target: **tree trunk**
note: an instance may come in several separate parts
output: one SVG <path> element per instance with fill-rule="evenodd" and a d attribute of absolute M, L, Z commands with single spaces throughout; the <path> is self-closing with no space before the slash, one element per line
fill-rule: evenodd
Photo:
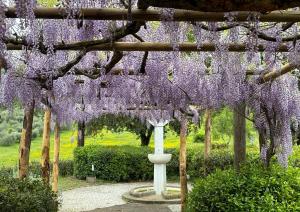
<path fill-rule="evenodd" d="M 239 171 L 241 163 L 243 163 L 246 159 L 246 135 L 245 137 L 246 131 L 246 124 L 245 113 L 246 107 L 244 103 L 242 103 L 236 107 L 234 113 L 234 165 L 237 171 L 238 169 Z"/>
<path fill-rule="evenodd" d="M 52 189 L 54 192 L 58 192 L 58 185 L 59 167 L 59 161 L 60 143 L 60 127 L 58 122 L 56 120 L 54 131 L 54 150 L 53 167 L 53 180 Z"/>
<path fill-rule="evenodd" d="M 149 126 L 151 127 L 148 129 L 145 130 L 147 131 L 142 131 L 140 132 L 141 146 L 148 146 L 150 142 L 151 136 L 153 132 L 154 128 L 153 126 Z"/>
<path fill-rule="evenodd" d="M 212 111 L 208 109 L 207 111 L 206 109 L 206 113 L 205 128 L 205 143 L 204 141 L 205 148 L 204 155 L 204 159 L 207 159 L 209 157 L 211 149 L 211 127 L 212 115 Z"/>
<path fill-rule="evenodd" d="M 26 178 L 28 175 L 29 159 L 31 142 L 32 130 L 33 119 L 35 102 L 34 103 L 34 99 L 32 102 L 25 106 L 24 112 L 24 116 L 22 132 L 21 138 L 19 146 L 19 178 L 22 179 Z"/>
<path fill-rule="evenodd" d="M 139 0 L 138 5 L 139 9 L 145 9 L 149 7 L 149 6 L 167 8 L 185 9 L 190 10 L 194 10 L 208 12 L 219 12 L 242 11 L 251 11 L 264 12 L 268 12 L 276 10 L 282 10 L 286 9 L 300 6 L 300 0 L 293 1 L 281 0 L 274 1 L 266 0 L 258 0 L 254 1 L 248 0 L 249 1 L 241 0 L 183 0 Z"/>
<path fill-rule="evenodd" d="M 180 154 L 179 158 L 180 166 L 180 177 L 181 195 L 181 210 L 182 212 L 186 211 L 186 199 L 188 191 L 187 184 L 186 162 L 186 144 L 187 126 L 187 121 L 186 117 L 183 117 L 181 121 L 180 134 Z"/>
<path fill-rule="evenodd" d="M 297 143 L 296 141 L 297 145 L 300 145 L 300 130 L 297 131 L 297 137 L 296 135 L 297 141 Z"/>
<path fill-rule="evenodd" d="M 259 144 L 260 154 L 262 150 L 262 148 L 263 146 L 267 144 L 266 143 L 265 134 L 263 132 L 259 132 Z"/>
<path fill-rule="evenodd" d="M 79 147 L 83 147 L 85 143 L 85 122 L 83 121 L 79 121 L 78 124 L 78 141 L 77 146 Z"/>
<path fill-rule="evenodd" d="M 49 184 L 50 178 L 50 158 L 49 154 L 50 148 L 50 129 L 51 113 L 51 109 L 49 108 L 47 108 L 44 113 L 44 122 L 43 135 L 42 154 L 41 164 L 42 178 L 44 182 L 44 183 Z"/>

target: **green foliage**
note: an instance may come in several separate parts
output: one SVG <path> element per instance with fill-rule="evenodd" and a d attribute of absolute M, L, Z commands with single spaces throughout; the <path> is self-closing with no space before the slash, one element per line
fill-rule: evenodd
<path fill-rule="evenodd" d="M 227 107 L 225 107 L 221 109 L 221 110 L 213 112 L 212 125 L 212 139 L 215 140 L 221 140 L 228 143 L 232 140 L 233 136 L 233 113 L 231 109 Z M 253 126 L 253 123 L 248 120 L 246 120 L 246 136 L 249 141 L 250 139 L 250 142 L 254 142 L 255 138 L 257 138 L 257 134 L 256 131 Z M 204 124 L 202 124 L 201 129 L 197 132 L 200 134 L 204 134 Z"/>
<path fill-rule="evenodd" d="M 225 142 L 227 138 L 229 143 L 233 135 L 233 114 L 231 110 L 228 108 L 226 107 L 221 110 L 213 113 L 212 126 L 212 133 L 213 139 L 221 139 Z"/>
<path fill-rule="evenodd" d="M 59 2 L 56 0 L 39 0 L 37 1 L 41 6 L 48 7 L 53 7 Z"/>
<path fill-rule="evenodd" d="M 11 112 L 6 109 L 0 109 L 0 146 L 10 146 L 20 141 L 21 134 L 23 122 L 23 110 L 19 107 L 15 107 L 13 112 Z M 34 119 L 32 134 L 32 138 L 38 137 L 42 134 L 43 126 L 43 119 L 41 114 L 37 113 L 36 112 Z"/>
<path fill-rule="evenodd" d="M 211 154 L 208 159 L 204 160 L 204 155 L 202 151 L 192 149 L 188 149 L 189 153 L 187 156 L 187 172 L 190 176 L 192 178 L 204 177 L 208 174 L 212 173 L 217 169 L 226 169 L 232 166 L 233 164 L 233 154 L 230 152 L 226 150 L 219 150 L 211 152 Z"/>
<path fill-rule="evenodd" d="M 13 212 L 22 212 L 26 211 L 35 212 L 53 212 L 58 211 L 59 202 L 58 202 L 56 194 L 52 192 L 50 187 L 46 185 L 40 180 L 28 180 L 30 179 L 21 180 L 13 178 L 11 176 L 4 174 L 0 174 L 0 211 Z"/>
<path fill-rule="evenodd" d="M 254 165 L 247 164 L 242 168 L 240 174 L 231 169 L 223 171 L 219 170 L 205 178 L 197 181 L 194 186 L 188 197 L 188 211 L 230 211 L 234 212 L 247 211 L 262 211 L 266 212 L 273 211 L 280 211 L 284 212 L 289 211 L 300 211 L 300 173 L 298 168 L 290 168 L 286 170 L 277 166 L 273 166 L 270 170 L 266 170 L 258 163 Z"/>
<path fill-rule="evenodd" d="M 73 160 L 61 160 L 63 161 L 59 161 L 59 175 L 63 177 L 68 176 L 73 176 L 74 171 Z M 29 176 L 31 176 L 34 178 L 40 178 L 41 176 L 41 165 L 39 162 L 35 161 L 29 164 Z M 6 174 L 11 176 L 15 176 L 17 173 L 17 167 L 0 167 L 0 174 Z M 53 168 L 52 163 L 50 165 L 50 170 L 52 173 Z"/>
<path fill-rule="evenodd" d="M 129 146 L 117 147 L 106 147 L 90 145 L 85 147 L 77 148 L 74 151 L 74 173 L 77 178 L 83 179 L 87 176 L 95 176 L 99 179 L 118 182 L 120 181 L 141 180 L 145 180 L 152 179 L 153 173 L 153 165 L 149 161 L 147 157 L 148 154 L 151 153 L 151 149 L 146 147 L 133 147 Z M 95 172 L 92 171 L 92 164 L 95 168 Z"/>
<path fill-rule="evenodd" d="M 118 182 L 122 181 L 145 180 L 151 180 L 153 176 L 153 164 L 148 161 L 148 154 L 153 153 L 153 149 L 144 147 L 120 146 L 122 147 L 114 146 L 107 147 L 91 145 L 91 146 L 80 147 L 75 149 L 74 154 L 74 175 L 80 179 L 85 179 L 86 176 L 96 176 L 98 179 Z M 193 178 L 202 177 L 212 172 L 218 168 L 223 169 L 230 167 L 233 163 L 233 155 L 224 151 L 217 151 L 211 155 L 211 157 L 205 161 L 204 160 L 203 152 L 200 149 L 188 148 L 187 153 L 187 173 Z M 172 160 L 167 165 L 167 171 L 168 177 L 178 177 L 179 171 L 179 149 L 166 149 L 166 153 L 172 153 Z M 96 171 L 92 172 L 92 164 L 95 168 Z M 207 163 L 207 167 L 203 165 Z"/>
<path fill-rule="evenodd" d="M 87 124 L 87 134 L 91 134 L 95 135 L 100 132 L 104 129 L 106 129 L 112 132 L 119 133 L 125 131 L 127 131 L 137 135 L 139 138 L 143 135 L 149 135 L 151 136 L 153 129 L 153 127 L 135 117 L 132 117 L 120 114 L 119 115 L 111 114 L 105 114 L 93 120 Z"/>
<path fill-rule="evenodd" d="M 194 134 L 193 141 L 195 143 L 204 143 L 205 139 L 205 135 L 203 133 L 199 132 L 198 132 Z"/>
<path fill-rule="evenodd" d="M 64 177 L 65 176 L 73 176 L 74 170 L 74 164 L 73 160 L 61 160 L 63 161 L 59 161 L 59 175 Z"/>

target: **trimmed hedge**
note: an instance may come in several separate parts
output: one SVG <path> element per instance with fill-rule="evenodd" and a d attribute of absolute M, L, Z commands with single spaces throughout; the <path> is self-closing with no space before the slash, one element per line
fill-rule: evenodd
<path fill-rule="evenodd" d="M 88 176 L 94 175 L 99 179 L 120 182 L 125 181 L 148 180 L 153 179 L 153 164 L 148 159 L 148 154 L 153 153 L 153 149 L 148 147 L 118 146 L 113 146 L 105 147 L 98 145 L 90 145 L 83 147 L 79 147 L 74 150 L 74 175 L 80 179 L 84 179 Z M 187 172 L 191 178 L 202 177 L 212 172 L 218 168 L 225 169 L 233 164 L 233 158 L 232 154 L 226 151 L 215 151 L 208 160 L 204 161 L 202 150 L 187 149 Z M 167 171 L 168 177 L 178 177 L 179 173 L 179 149 L 167 149 L 165 153 L 172 153 L 172 160 L 167 165 Z M 95 170 L 93 174 L 92 170 L 92 165 L 94 165 Z M 203 168 L 205 163 L 207 164 L 206 168 Z"/>
<path fill-rule="evenodd" d="M 85 179 L 86 176 L 91 176 L 95 175 L 99 179 L 111 181 L 116 181 L 145 180 L 152 179 L 153 175 L 153 167 L 147 158 L 147 155 L 152 151 L 146 147 L 134 147 L 130 146 L 114 147 L 106 147 L 90 145 L 90 146 L 76 148 L 74 151 L 74 173 L 77 178 L 81 179 Z M 91 168 L 93 164 L 95 168 L 94 174 Z"/>
<path fill-rule="evenodd" d="M 28 212 L 26 211 L 35 212 L 54 212 L 58 211 L 59 202 L 56 194 L 52 192 L 50 187 L 46 185 L 40 180 L 31 180 L 27 179 L 23 180 L 16 179 L 6 174 L 0 174 L 0 211 L 11 212 Z"/>
<path fill-rule="evenodd" d="M 73 160 L 61 160 L 63 161 L 59 161 L 59 175 L 62 176 L 73 176 L 74 171 Z M 31 163 L 29 167 L 29 172 L 33 177 L 38 178 L 41 176 L 41 166 L 39 162 L 34 161 L 34 162 Z M 7 174 L 11 176 L 13 176 L 15 170 L 16 173 L 16 168 L 10 167 L 0 167 L 0 174 Z M 54 164 L 50 163 L 50 169 L 51 173 L 53 169 L 52 165 Z"/>
<path fill-rule="evenodd" d="M 194 212 L 225 211 L 239 212 L 242 211 L 260 211 L 264 212 L 275 211 L 300 211 L 300 172 L 299 168 L 290 168 L 287 170 L 281 167 L 275 165 L 269 170 L 264 169 L 260 163 L 256 163 L 255 165 L 246 164 L 238 174 L 234 169 L 222 170 L 224 171 L 219 170 L 205 178 L 201 179 L 197 182 L 195 184 L 188 196 L 188 211 Z"/>

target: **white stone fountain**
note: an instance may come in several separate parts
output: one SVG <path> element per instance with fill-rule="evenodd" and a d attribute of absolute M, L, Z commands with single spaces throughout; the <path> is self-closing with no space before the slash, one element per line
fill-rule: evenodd
<path fill-rule="evenodd" d="M 156 195 L 161 195 L 164 190 L 165 192 L 166 188 L 167 180 L 166 169 L 166 165 L 171 159 L 172 154 L 164 154 L 164 138 L 163 140 L 164 132 L 164 126 L 169 122 L 167 121 L 163 121 L 165 122 L 159 121 L 160 122 L 154 121 L 149 121 L 150 124 L 154 126 L 154 136 L 155 148 L 155 152 L 154 154 L 150 154 L 149 153 L 148 158 L 154 165 L 154 188 Z"/>
<path fill-rule="evenodd" d="M 132 202 L 149 203 L 176 204 L 180 203 L 180 188 L 176 186 L 167 186 L 167 182 L 166 165 L 171 159 L 172 155 L 164 153 L 164 127 L 169 121 L 154 121 L 152 120 L 148 122 L 154 126 L 154 143 L 155 149 L 154 154 L 148 154 L 148 158 L 154 165 L 154 173 L 153 186 L 144 186 L 133 189 L 129 192 L 125 193 L 123 196 L 124 199 Z"/>

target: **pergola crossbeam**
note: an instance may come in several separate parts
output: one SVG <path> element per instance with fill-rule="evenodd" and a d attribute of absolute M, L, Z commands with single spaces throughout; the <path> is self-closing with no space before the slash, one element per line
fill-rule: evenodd
<path fill-rule="evenodd" d="M 78 18 L 83 18 L 89 20 L 127 20 L 128 14 L 128 10 L 124 9 L 108 8 L 84 8 L 80 10 L 80 14 Z M 224 12 L 202 12 L 176 9 L 174 14 L 173 21 L 199 21 L 218 22 L 222 22 L 226 21 L 225 14 Z M 266 14 L 261 14 L 259 20 L 262 22 L 300 22 L 300 11 L 276 11 Z M 67 12 L 60 8 L 49 8 L 39 7 L 33 10 L 37 19 L 63 19 L 67 17 Z M 147 10 L 133 9 L 131 15 L 131 19 L 137 21 L 162 21 L 162 16 L 160 10 L 149 9 Z M 250 12 L 240 11 L 235 17 L 235 21 L 240 22 L 248 21 L 248 17 Z M 7 18 L 17 18 L 16 12 L 16 8 L 8 8 L 5 14 Z"/>
<path fill-rule="evenodd" d="M 94 51 L 144 51 L 142 52 L 149 51 L 158 51 L 167 52 L 174 51 L 173 46 L 169 43 L 147 42 L 115 42 L 113 43 L 107 43 L 99 45 L 89 46 L 89 50 Z M 204 51 L 209 52 L 216 51 L 216 46 L 212 43 L 203 43 L 201 47 L 202 48 L 198 48 L 196 43 L 191 43 L 185 42 L 187 43 L 178 43 L 179 51 L 186 52 L 197 52 Z M 54 46 L 54 50 L 61 50 L 78 51 L 82 50 L 85 46 L 73 45 L 75 46 L 68 45 L 64 46 L 64 45 L 59 44 Z M 227 45 L 230 52 L 246 52 L 247 48 L 245 44 L 232 43 Z M 7 50 L 23 50 L 23 46 L 19 44 L 17 45 L 9 43 L 7 46 Z M 282 44 L 275 50 L 278 52 L 288 52 L 290 48 L 286 45 Z M 263 45 L 259 45 L 257 49 L 261 52 L 265 51 L 267 47 Z"/>

